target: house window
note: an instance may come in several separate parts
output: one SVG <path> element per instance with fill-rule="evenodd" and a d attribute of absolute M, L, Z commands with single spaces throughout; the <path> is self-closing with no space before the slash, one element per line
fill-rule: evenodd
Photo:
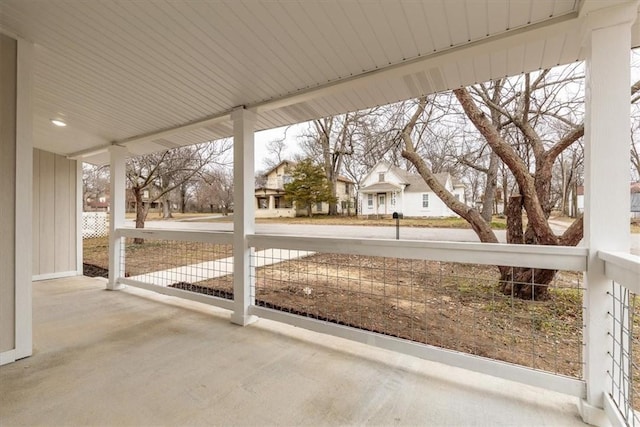
<path fill-rule="evenodd" d="M 319 212 L 323 211 L 322 210 L 322 202 L 317 202 L 316 205 L 316 210 Z"/>
<path fill-rule="evenodd" d="M 385 175 L 384 173 L 380 173 L 378 174 L 379 180 L 379 182 L 384 182 L 385 180 Z"/>
<path fill-rule="evenodd" d="M 367 203 L 368 208 L 373 208 L 373 194 L 368 194 L 368 198 Z"/>
<path fill-rule="evenodd" d="M 347 183 L 345 183 L 345 194 L 347 194 L 348 196 L 349 192 L 349 184 Z"/>
<path fill-rule="evenodd" d="M 261 209 L 268 209 L 268 199 L 264 198 L 258 198 L 258 208 Z"/>
<path fill-rule="evenodd" d="M 457 201 L 460 201 L 460 194 L 455 194 L 455 197 Z"/>
<path fill-rule="evenodd" d="M 424 193 L 423 195 L 422 193 L 422 207 L 424 208 L 428 208 L 429 206 L 429 194 Z"/>

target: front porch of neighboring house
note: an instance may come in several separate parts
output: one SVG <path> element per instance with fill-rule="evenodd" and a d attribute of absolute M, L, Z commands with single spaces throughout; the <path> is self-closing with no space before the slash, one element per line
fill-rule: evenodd
<path fill-rule="evenodd" d="M 280 189 L 262 188 L 257 188 L 255 191 L 255 218 L 296 217 L 296 209 L 293 202 L 286 199 L 284 190 Z"/>
<path fill-rule="evenodd" d="M 386 218 L 390 218 L 394 212 L 403 213 L 403 188 L 389 183 L 384 184 L 375 184 L 365 189 L 359 191 L 359 214 L 367 217 Z"/>
<path fill-rule="evenodd" d="M 372 42 L 371 69 L 351 64 L 353 78 L 316 62 L 267 60 L 237 64 L 242 55 L 208 65 L 221 67 L 213 79 L 199 80 L 194 68 L 172 68 L 167 74 L 146 56 L 175 67 L 198 57 L 198 42 L 219 53 L 215 36 L 206 42 L 202 31 L 184 32 L 185 25 L 196 22 L 211 31 L 224 31 L 225 26 L 206 27 L 208 22 L 231 23 L 223 42 L 226 55 L 236 47 L 248 57 L 259 57 L 263 39 L 279 50 L 283 39 L 309 50 L 319 47 L 282 31 L 325 9 L 362 36 L 370 34 L 368 21 L 408 30 L 407 16 L 369 6 L 380 13 L 357 20 L 364 3 L 324 4 L 261 3 L 253 10 L 240 3 L 117 3 L 117 10 L 108 2 L 38 3 L 4 0 L 8 7 L 0 15 L 1 105 L 10 125 L 1 127 L 0 192 L 0 272 L 0 405 L 3 424 L 253 424 L 276 425 L 315 424 L 570 425 L 585 422 L 596 425 L 639 425 L 640 323 L 635 302 L 640 290 L 640 258 L 629 253 L 629 50 L 637 34 L 638 1 L 490 2 L 511 19 L 503 29 L 471 38 L 456 20 L 443 24 L 444 32 L 459 38 L 431 54 L 388 66 L 387 51 Z M 255 131 L 386 103 L 578 59 L 586 60 L 584 240 L 576 247 L 280 235 L 256 233 Z M 133 229 L 125 226 L 126 159 L 130 156 L 232 135 L 234 139 L 234 230 Z M 82 277 L 81 161 L 107 161 L 110 166 L 109 277 L 106 282 Z M 494 266 L 510 269 L 555 270 L 557 274 L 549 285 L 532 281 L 531 286 L 544 286 L 553 299 L 523 301 L 507 291 Z M 46 99 L 58 100 L 73 110 L 67 134 L 50 132 Z M 67 76 L 77 66 L 81 78 L 108 86 L 117 96 L 97 84 L 60 85 L 36 92 L 62 68 Z M 329 45 L 346 65 L 360 49 L 356 38 L 324 33 L 342 42 Z M 390 214 L 395 188 L 371 191 L 374 209 Z M 69 138 L 83 109 L 91 108 L 84 138 Z M 470 23 L 479 14 L 474 1 L 457 3 Z M 114 22 L 140 34 L 115 45 L 109 44 L 121 34 Z M 110 56 L 129 49 L 139 53 L 113 61 Z M 221 81 L 229 84 L 209 97 L 206 90 Z M 277 193 L 264 193 L 268 205 L 275 209 Z M 262 37 L 242 37 L 241 24 Z M 270 70 L 264 81 L 244 76 Z M 150 31 L 158 21 L 173 31 Z M 423 12 L 418 20 L 412 31 L 424 30 Z M 456 16 L 433 8 L 428 15 Z M 282 25 L 263 25 L 267 15 Z M 165 46 L 167 51 L 153 52 L 147 46 Z M 167 116 L 180 124 L 166 128 Z M 288 70 L 309 65 L 304 73 Z M 89 146 L 73 152 L 82 141 Z"/>

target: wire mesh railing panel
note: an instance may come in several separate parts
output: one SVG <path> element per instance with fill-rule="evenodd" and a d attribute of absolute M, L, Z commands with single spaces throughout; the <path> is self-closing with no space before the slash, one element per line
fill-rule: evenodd
<path fill-rule="evenodd" d="M 371 256 L 307 252 L 295 250 L 256 249 L 253 258 L 256 305 L 307 317 L 443 348 L 513 363 L 544 371 L 578 378 L 582 377 L 583 282 L 582 272 L 534 270 L 530 269 Z"/>
<path fill-rule="evenodd" d="M 612 324 L 610 335 L 611 346 L 609 352 L 611 364 L 608 373 L 611 386 L 611 396 L 626 421 L 628 425 L 640 426 L 640 414 L 636 411 L 640 410 L 640 339 L 640 316 L 637 310 L 638 304 L 638 296 L 613 280 L 609 294 L 613 303 L 609 314 Z"/>
<path fill-rule="evenodd" d="M 126 237 L 122 239 L 121 254 L 121 271 L 125 278 L 136 281 L 166 287 L 170 287 L 192 292 L 228 299 L 233 299 L 233 268 L 232 245 L 187 241 L 159 239 L 139 239 Z"/>

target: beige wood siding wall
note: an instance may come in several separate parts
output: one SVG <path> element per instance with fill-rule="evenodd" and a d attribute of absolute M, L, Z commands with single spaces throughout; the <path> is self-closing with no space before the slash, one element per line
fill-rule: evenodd
<path fill-rule="evenodd" d="M 77 191 L 76 183 L 77 175 L 76 161 L 42 150 L 34 149 L 33 160 L 33 275 L 36 276 L 77 271 L 76 242 L 77 223 L 76 204 Z"/>
<path fill-rule="evenodd" d="M 17 44 L 15 40 L 0 34 L 0 237 L 0 353 L 11 350 L 15 348 L 15 216 L 16 196 L 15 192 L 16 156 L 16 66 Z"/>

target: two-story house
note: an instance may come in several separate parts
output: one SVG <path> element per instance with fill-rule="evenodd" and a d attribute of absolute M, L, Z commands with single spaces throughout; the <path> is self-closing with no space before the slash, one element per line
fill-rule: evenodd
<path fill-rule="evenodd" d="M 284 186 L 292 180 L 291 173 L 296 166 L 296 162 L 284 160 L 265 173 L 265 179 L 264 184 L 255 188 L 255 214 L 256 218 L 287 217 L 303 216 L 307 215 L 306 207 L 296 208 L 292 202 L 286 200 Z M 345 215 L 355 213 L 354 198 L 354 182 L 345 177 L 339 176 L 337 180 L 336 194 L 338 201 L 337 203 L 338 213 Z M 315 204 L 312 208 L 313 214 L 327 214 L 330 206 L 325 202 Z"/>
<path fill-rule="evenodd" d="M 395 212 L 401 213 L 406 217 L 444 217 L 457 216 L 435 193 L 425 182 L 419 174 L 407 172 L 384 161 L 379 161 L 365 177 L 358 193 L 359 214 L 365 216 L 372 216 L 385 217 L 390 216 Z M 463 184 L 453 180 L 449 173 L 438 173 L 435 178 L 461 201 L 465 200 L 465 188 Z"/>

